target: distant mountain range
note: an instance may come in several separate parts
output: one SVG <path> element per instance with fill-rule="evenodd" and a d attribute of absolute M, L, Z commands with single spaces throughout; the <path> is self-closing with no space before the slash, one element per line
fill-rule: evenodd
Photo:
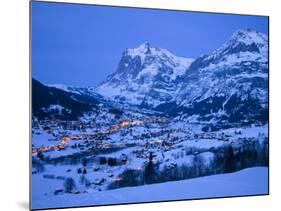
<path fill-rule="evenodd" d="M 225 44 L 208 55 L 204 55 L 195 59 L 178 57 L 164 49 L 152 47 L 147 41 L 136 48 L 125 50 L 115 72 L 108 76 L 106 80 L 96 87 L 88 87 L 84 88 L 76 87 L 69 87 L 62 85 L 49 85 L 42 88 L 42 84 L 34 80 L 33 84 L 34 102 L 33 109 L 43 107 L 55 102 L 67 107 L 73 106 L 82 112 L 94 107 L 99 101 L 129 106 L 136 106 L 140 109 L 149 109 L 163 112 L 167 115 L 189 119 L 195 119 L 205 121 L 227 122 L 248 121 L 268 121 L 268 36 L 253 30 L 240 30 L 235 32 Z M 50 101 L 40 103 L 35 101 L 43 95 Z"/>

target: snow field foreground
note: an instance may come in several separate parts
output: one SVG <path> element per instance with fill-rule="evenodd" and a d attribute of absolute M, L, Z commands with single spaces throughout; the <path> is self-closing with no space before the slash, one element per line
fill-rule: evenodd
<path fill-rule="evenodd" d="M 192 179 L 170 182 L 134 187 L 130 187 L 92 193 L 78 194 L 67 194 L 45 197 L 43 195 L 33 196 L 32 209 L 38 209 L 52 207 L 90 206 L 112 204 L 132 203 L 145 202 L 178 200 L 223 197 L 240 196 L 259 195 L 268 194 L 268 167 L 255 167 L 253 168 L 249 168 L 233 173 L 208 176 Z"/>

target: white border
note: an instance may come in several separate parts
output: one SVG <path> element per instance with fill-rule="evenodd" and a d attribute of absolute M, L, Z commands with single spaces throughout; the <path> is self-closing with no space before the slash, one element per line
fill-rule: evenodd
<path fill-rule="evenodd" d="M 28 171 L 29 149 L 28 143 L 29 131 L 29 97 L 29 67 L 29 12 L 28 8 L 29 4 L 27 0 L 11 0 L 1 2 L 0 11 L 0 53 L 1 59 L 0 66 L 1 74 L 0 81 L 1 99 L 0 120 L 1 136 L 0 144 L 1 148 L 0 159 L 0 165 L 1 171 L 0 175 L 1 199 L 0 206 L 1 210 L 27 210 L 28 206 L 28 181 L 29 175 Z M 281 20 L 279 1 L 271 0 L 175 0 L 77 0 L 71 0 L 71 2 L 141 7 L 199 11 L 265 15 L 270 15 L 270 157 L 271 165 L 270 196 L 234 198 L 228 199 L 216 199 L 193 201 L 147 204 L 112 206 L 108 207 L 80 208 L 74 210 L 91 210 L 89 209 L 125 211 L 149 209 L 174 210 L 255 210 L 274 210 L 280 207 L 280 182 L 281 178 L 280 171 L 280 162 L 281 138 L 279 134 L 281 102 L 280 91 L 281 70 L 280 66 L 281 48 L 280 44 L 281 36 L 280 20 Z"/>

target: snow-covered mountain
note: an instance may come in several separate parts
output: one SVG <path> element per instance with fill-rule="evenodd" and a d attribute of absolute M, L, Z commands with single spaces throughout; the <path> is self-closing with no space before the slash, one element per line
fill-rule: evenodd
<path fill-rule="evenodd" d="M 117 70 L 106 79 L 102 84 L 97 87 L 96 92 L 112 100 L 135 105 L 154 107 L 164 102 L 172 100 L 179 87 L 178 85 L 180 78 L 184 75 L 186 70 L 194 59 L 178 57 L 164 49 L 151 47 L 149 43 L 145 42 L 136 48 L 125 50 L 119 63 Z"/>
<path fill-rule="evenodd" d="M 80 95 L 82 95 L 97 98 L 95 99 L 99 99 L 99 101 L 103 101 L 105 100 L 102 95 L 99 94 L 95 92 L 95 88 L 90 86 L 84 87 L 69 86 L 62 84 L 49 84 L 48 87 L 52 87 L 55 88 L 68 92 Z"/>
<path fill-rule="evenodd" d="M 209 55 L 201 56 L 192 63 L 187 71 L 176 98 L 176 104 L 188 115 L 197 114 L 201 116 L 215 114 L 224 118 L 228 118 L 232 120 L 257 118 L 262 119 L 267 118 L 268 106 L 268 37 L 264 34 L 251 30 L 240 30 L 235 32 L 229 40 L 220 48 Z"/>
<path fill-rule="evenodd" d="M 121 117 L 124 113 L 122 108 L 115 107 L 112 103 L 106 100 L 101 96 L 93 91 L 93 87 L 84 87 L 84 88 L 68 86 L 60 84 L 52 85 L 46 85 L 37 80 L 33 78 L 32 81 L 32 110 L 33 116 L 40 120 L 45 119 L 49 119 L 66 120 L 68 121 L 80 119 L 88 120 L 92 118 L 97 119 L 99 118 L 103 120 L 103 122 L 110 121 L 115 118 L 117 119 Z M 125 114 L 129 115 L 130 111 Z"/>
<path fill-rule="evenodd" d="M 83 113 L 98 109 L 100 103 L 99 99 L 89 96 L 79 94 L 65 90 L 62 90 L 62 88 L 50 87 L 43 84 L 37 80 L 33 78 L 32 81 L 32 109 L 33 115 L 40 119 L 47 118 L 54 116 L 58 119 L 67 119 L 69 120 L 76 119 L 84 114 Z"/>
<path fill-rule="evenodd" d="M 204 55 L 194 60 L 189 58 L 178 57 L 166 50 L 153 47 L 147 42 L 143 43 L 139 47 L 125 50 L 120 61 L 116 71 L 107 77 L 107 79 L 96 88 L 90 87 L 71 87 L 63 85 L 49 85 L 49 87 L 55 87 L 62 90 L 80 95 L 93 97 L 101 102 L 108 104 L 120 103 L 154 110 L 163 111 L 174 116 L 186 116 L 194 119 L 194 114 L 199 121 L 204 120 L 210 121 L 210 120 L 235 122 L 243 120 L 254 120 L 268 121 L 268 36 L 256 31 L 247 29 L 247 30 L 237 30 L 224 45 L 211 53 L 210 55 Z"/>

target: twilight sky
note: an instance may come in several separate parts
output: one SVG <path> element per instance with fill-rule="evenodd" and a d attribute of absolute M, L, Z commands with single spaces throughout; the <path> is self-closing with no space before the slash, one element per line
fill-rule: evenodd
<path fill-rule="evenodd" d="M 232 34 L 235 30 L 250 28 L 268 34 L 268 18 L 266 17 L 231 15 L 191 12 L 182 12 L 158 10 L 123 8 L 117 7 L 89 6 L 74 4 L 53 3 L 39 2 L 32 2 L 32 73 L 33 77 L 47 84 L 62 84 L 78 86 L 95 86 L 105 79 L 107 75 L 115 71 L 124 49 L 137 47 L 146 40 L 154 47 L 164 48 L 179 56 L 195 58 L 203 54 L 207 54 L 221 46 Z"/>

